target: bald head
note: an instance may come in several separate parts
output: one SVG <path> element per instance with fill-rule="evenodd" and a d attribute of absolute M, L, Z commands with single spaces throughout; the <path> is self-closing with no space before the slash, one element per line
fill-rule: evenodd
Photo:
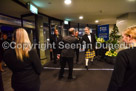
<path fill-rule="evenodd" d="M 69 32 L 70 35 L 74 34 L 75 28 L 71 28 L 70 27 Z"/>

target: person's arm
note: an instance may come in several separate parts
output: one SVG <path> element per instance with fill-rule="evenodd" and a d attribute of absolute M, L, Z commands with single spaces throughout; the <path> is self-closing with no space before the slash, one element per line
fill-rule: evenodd
<path fill-rule="evenodd" d="M 64 39 L 63 38 L 60 34 L 60 40 L 58 44 L 65 41 L 62 40 Z M 59 48 L 60 52 L 60 55 L 62 50 L 62 49 Z M 58 46 L 59 46 L 60 45 L 58 45 Z"/>
<path fill-rule="evenodd" d="M 81 49 L 83 50 L 84 43 L 83 43 L 85 40 L 83 35 L 80 41 L 81 45 Z"/>
<path fill-rule="evenodd" d="M 116 60 L 116 62 L 113 73 L 112 74 L 111 80 L 107 91 L 119 91 L 119 88 L 122 87 L 123 81 L 124 83 L 124 78 L 127 67 L 128 61 L 126 57 L 128 56 L 126 55 L 125 54 L 125 53 L 121 51 L 121 52 L 118 53 Z"/>
<path fill-rule="evenodd" d="M 31 50 L 30 55 L 31 58 L 30 58 L 32 62 L 32 64 L 37 74 L 40 75 L 41 71 L 42 71 L 42 67 L 40 59 L 36 51 L 37 50 Z"/>
<path fill-rule="evenodd" d="M 52 46 L 52 48 L 50 48 L 50 52 L 54 51 L 53 50 L 53 36 L 51 35 L 50 39 L 50 43 Z"/>
<path fill-rule="evenodd" d="M 94 38 L 94 50 L 96 50 L 96 39 L 95 34 L 93 34 Z"/>

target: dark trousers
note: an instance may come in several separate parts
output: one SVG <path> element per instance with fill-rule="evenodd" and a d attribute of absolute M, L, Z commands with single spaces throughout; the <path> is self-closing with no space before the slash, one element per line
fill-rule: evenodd
<path fill-rule="evenodd" d="M 59 77 L 63 77 L 64 71 L 64 69 L 66 65 L 66 63 L 68 63 L 69 71 L 69 73 L 68 78 L 72 78 L 73 66 L 73 57 L 63 57 L 62 56 L 61 60 L 60 64 L 61 62 L 61 67 L 59 75 Z"/>
<path fill-rule="evenodd" d="M 57 50 L 53 50 L 54 62 L 55 64 L 57 61 L 57 52 L 58 54 Z"/>
<path fill-rule="evenodd" d="M 53 60 L 52 53 L 51 51 L 50 53 L 50 60 L 52 61 Z"/>
<path fill-rule="evenodd" d="M 76 63 L 80 62 L 79 61 L 79 49 L 76 49 Z"/>
<path fill-rule="evenodd" d="M 2 78 L 2 74 L 0 70 L 0 91 L 4 91 Z"/>

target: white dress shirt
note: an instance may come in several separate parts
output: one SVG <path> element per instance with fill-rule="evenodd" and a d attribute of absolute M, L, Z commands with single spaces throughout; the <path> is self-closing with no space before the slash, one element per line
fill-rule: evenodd
<path fill-rule="evenodd" d="M 89 33 L 88 37 L 91 43 L 91 35 Z"/>

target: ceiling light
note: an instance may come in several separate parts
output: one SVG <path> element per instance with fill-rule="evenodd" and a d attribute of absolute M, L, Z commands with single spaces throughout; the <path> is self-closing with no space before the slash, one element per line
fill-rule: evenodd
<path fill-rule="evenodd" d="M 80 16 L 79 19 L 83 19 L 83 16 Z"/>
<path fill-rule="evenodd" d="M 127 0 L 130 2 L 135 2 L 136 0 Z"/>
<path fill-rule="evenodd" d="M 98 23 L 99 21 L 100 20 L 95 20 L 95 23 Z"/>
<path fill-rule="evenodd" d="M 68 5 L 71 4 L 71 0 L 65 0 L 64 3 Z"/>

